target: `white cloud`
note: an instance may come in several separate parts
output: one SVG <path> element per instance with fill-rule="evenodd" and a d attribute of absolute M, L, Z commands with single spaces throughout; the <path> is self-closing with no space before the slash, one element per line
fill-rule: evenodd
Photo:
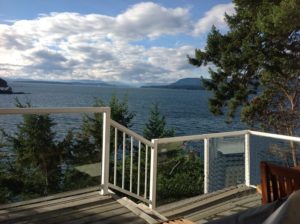
<path fill-rule="evenodd" d="M 126 35 L 130 38 L 141 38 L 146 36 L 152 38 L 154 38 L 164 34 L 177 34 L 186 31 L 190 28 L 191 24 L 189 18 L 189 10 L 185 8 L 168 9 L 151 2 L 142 3 L 135 5 L 122 14 L 117 16 L 115 26 L 115 32 L 120 36 Z"/>
<path fill-rule="evenodd" d="M 134 5 L 115 17 L 97 14 L 84 15 L 71 12 L 44 14 L 33 20 L 21 20 L 15 21 L 10 24 L 0 24 L 0 76 L 9 77 L 17 77 L 41 79 L 99 79 L 105 81 L 118 81 L 130 83 L 169 82 L 183 77 L 198 76 L 199 71 L 187 63 L 186 55 L 193 55 L 195 46 L 176 46 L 172 48 L 160 47 L 154 47 L 146 48 L 140 45 L 133 44 L 135 40 L 151 39 L 166 35 L 176 35 L 182 33 L 190 33 L 193 28 L 188 8 L 166 8 L 154 3 L 147 2 Z M 210 25 L 213 20 L 211 14 L 224 12 L 225 5 L 212 8 L 203 19 L 203 25 Z"/>
<path fill-rule="evenodd" d="M 233 15 L 235 12 L 234 6 L 233 2 L 228 4 L 220 4 L 213 7 L 213 8 L 206 12 L 204 17 L 198 20 L 198 21 L 195 26 L 195 27 L 193 34 L 196 35 L 202 34 L 210 30 L 213 25 L 214 25 L 219 29 L 223 29 L 227 27 L 225 20 L 225 12 L 229 15 Z"/>
<path fill-rule="evenodd" d="M 188 69 L 192 66 L 188 64 L 186 59 L 187 55 L 191 55 L 194 51 L 194 47 L 190 46 L 180 46 L 182 47 L 172 48 L 154 47 L 148 50 L 145 54 L 147 57 L 149 63 L 154 66 L 164 68 L 168 70 L 169 71 L 175 72 L 179 70 Z"/>

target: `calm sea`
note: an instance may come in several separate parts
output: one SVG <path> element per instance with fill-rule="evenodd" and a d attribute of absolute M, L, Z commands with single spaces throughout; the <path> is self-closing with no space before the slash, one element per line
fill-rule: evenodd
<path fill-rule="evenodd" d="M 15 99 L 17 97 L 23 102 L 30 101 L 33 107 L 77 107 L 92 106 L 96 98 L 101 98 L 103 101 L 108 102 L 112 94 L 116 94 L 121 100 L 126 94 L 128 98 L 129 109 L 136 113 L 131 129 L 141 134 L 145 123 L 149 116 L 149 111 L 152 104 L 156 102 L 159 103 L 161 113 L 166 117 L 168 127 L 175 128 L 177 136 L 218 132 L 236 130 L 240 130 L 246 128 L 237 119 L 230 124 L 226 124 L 224 117 L 216 117 L 211 114 L 208 109 L 208 99 L 211 93 L 207 91 L 197 90 L 181 90 L 159 89 L 121 88 L 112 88 L 83 85 L 27 83 L 18 82 L 10 83 L 14 91 L 29 93 L 22 95 L 0 95 L 0 108 L 14 107 Z M 80 128 L 82 115 L 67 115 L 54 116 L 56 127 L 59 131 L 63 131 L 69 128 Z M 1 127 L 13 129 L 16 124 L 21 121 L 21 117 L 11 116 L 1 116 L 0 121 Z"/>

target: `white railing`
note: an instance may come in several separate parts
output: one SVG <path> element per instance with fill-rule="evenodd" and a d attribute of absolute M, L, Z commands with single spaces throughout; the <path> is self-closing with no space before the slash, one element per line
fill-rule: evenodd
<path fill-rule="evenodd" d="M 127 128 L 116 122 L 111 119 L 111 112 L 109 107 L 75 107 L 71 108 L 0 108 L 0 115 L 21 115 L 40 114 L 85 113 L 103 113 L 102 151 L 101 172 L 101 189 L 100 193 L 104 195 L 109 193 L 108 189 L 111 188 L 149 204 L 150 208 L 155 208 L 156 204 L 156 177 L 157 145 L 155 141 L 151 142 Z M 117 181 L 118 146 L 118 132 L 122 132 L 122 177 L 121 186 L 118 186 Z M 129 180 L 130 184 L 129 189 L 125 189 L 125 171 L 126 149 L 127 138 L 130 138 L 130 175 Z M 138 171 L 136 174 L 138 178 L 137 183 L 136 192 L 133 191 L 133 176 L 135 175 L 133 172 L 133 154 L 135 149 L 133 145 L 133 141 L 137 141 L 138 145 L 137 149 L 138 159 L 137 163 Z M 113 183 L 110 183 L 109 178 L 110 173 L 109 168 L 110 160 L 111 130 L 110 132 L 111 127 L 114 128 L 115 137 L 114 140 L 113 171 Z M 144 166 L 144 180 L 141 179 L 142 150 L 144 150 L 145 159 Z M 150 150 L 150 166 L 148 166 L 149 154 L 149 148 Z M 143 192 L 141 189 L 141 185 L 143 180 L 144 187 Z M 149 177 L 150 182 L 147 181 Z"/>
<path fill-rule="evenodd" d="M 44 114 L 48 114 L 83 113 L 103 113 L 103 130 L 102 155 L 101 184 L 101 191 L 100 193 L 104 195 L 109 193 L 108 192 L 109 166 L 109 155 L 110 133 L 110 116 L 111 114 L 110 107 L 69 107 L 65 108 L 0 108 L 0 115 L 17 115 Z"/>
<path fill-rule="evenodd" d="M 64 107 L 58 108 L 35 108 L 31 107 L 33 108 L 0 108 L 0 115 L 12 115 L 39 114 L 52 114 L 71 113 L 109 113 L 110 115 L 110 108 L 108 107 L 70 107 L 62 108 Z"/>
<path fill-rule="evenodd" d="M 172 143 L 177 142 L 181 142 L 196 141 L 203 140 L 204 142 L 204 193 L 208 193 L 209 191 L 210 163 L 210 147 L 209 140 L 213 138 L 235 137 L 240 136 L 249 136 L 249 131 L 247 130 L 243 130 L 241 131 L 226 132 L 218 133 L 205 134 L 197 135 L 183 136 L 177 137 L 163 138 L 157 139 L 157 143 L 160 144 Z M 245 175 L 248 179 L 247 178 L 246 183 L 250 183 L 249 173 L 249 169 L 248 169 L 246 170 L 245 171 Z M 247 156 L 247 159 L 245 159 L 245 163 L 247 167 L 250 166 L 249 158 Z M 246 149 L 247 152 L 249 152 L 249 144 L 247 144 Z"/>
<path fill-rule="evenodd" d="M 107 108 L 103 113 L 103 123 L 102 148 L 102 158 L 101 181 L 101 194 L 104 195 L 108 194 L 109 171 L 109 165 L 110 145 L 110 122 L 111 112 L 110 108 Z"/>
<path fill-rule="evenodd" d="M 300 137 L 290 136 L 277 134 L 262 132 L 257 131 L 253 131 L 249 130 L 248 133 L 255 136 L 267 137 L 268 138 L 276 139 L 289 141 L 296 142 L 300 143 Z"/>
<path fill-rule="evenodd" d="M 165 138 L 161 138 L 156 140 L 157 144 L 164 144 L 178 142 L 199 141 L 203 141 L 204 161 L 204 193 L 208 193 L 211 191 L 209 185 L 210 187 L 210 178 L 213 172 L 211 170 L 211 166 L 213 158 L 211 158 L 211 154 L 210 139 L 216 139 L 230 137 L 243 137 L 244 139 L 244 184 L 248 186 L 252 186 L 251 175 L 251 170 L 252 164 L 256 158 L 251 159 L 251 152 L 256 149 L 251 148 L 251 136 L 257 136 L 267 138 L 300 143 L 300 137 L 289 136 L 262 132 L 256 131 L 247 130 L 243 130 L 239 131 L 216 133 L 206 134 L 175 137 Z M 266 161 L 269 158 L 265 158 Z"/>
<path fill-rule="evenodd" d="M 300 138 L 291 136 L 280 135 L 248 130 L 187 136 L 155 139 L 150 141 L 141 136 L 111 119 L 111 112 L 109 107 L 85 107 L 83 108 L 16 108 L 0 109 L 0 115 L 25 114 L 81 113 L 103 113 L 103 131 L 101 175 L 101 194 L 108 194 L 108 188 L 116 190 L 135 198 L 148 204 L 150 208 L 154 209 L 156 205 L 157 169 L 158 150 L 159 144 L 164 144 L 177 142 L 198 141 L 203 141 L 204 159 L 204 193 L 210 192 L 210 177 L 213 173 L 210 166 L 211 162 L 215 159 L 211 155 L 211 148 L 210 139 L 233 137 L 240 137 L 244 138 L 244 170 L 245 184 L 251 187 L 251 167 L 255 158 L 251 158 L 251 153 L 254 149 L 251 142 L 251 136 L 256 136 L 300 143 Z M 129 158 L 129 179 L 126 175 L 126 162 Z M 121 169 L 120 175 L 118 177 L 118 171 Z M 109 147 L 113 147 L 111 153 Z M 134 184 L 134 178 L 136 178 L 136 182 Z M 136 171 L 133 170 L 136 166 Z"/>
<path fill-rule="evenodd" d="M 114 136 L 113 140 L 113 144 L 114 150 L 112 158 L 113 158 L 113 182 L 108 184 L 110 188 L 114 189 L 137 199 L 146 203 L 148 203 L 151 208 L 155 207 L 156 200 L 155 195 L 156 197 L 156 172 L 152 172 L 156 170 L 157 148 L 155 142 L 151 142 L 143 137 L 139 135 L 127 128 L 116 122 L 111 119 L 110 124 L 114 131 L 112 132 Z M 126 159 L 129 159 L 129 186 L 125 186 L 126 181 L 125 171 Z M 118 162 L 121 162 L 121 179 L 120 184 L 118 184 L 117 175 Z M 134 191 L 133 182 L 133 168 L 137 166 L 137 171 L 135 174 L 137 178 L 136 184 L 136 188 Z M 141 172 L 142 164 L 144 167 L 143 180 L 141 180 Z M 150 167 L 148 167 L 149 153 L 149 149 L 151 150 L 150 157 Z M 118 158 L 118 152 L 121 151 L 121 159 Z M 144 189 L 141 189 L 141 183 L 145 184 L 144 185 Z M 138 158 L 134 165 L 134 157 Z M 150 179 L 150 183 L 148 185 L 148 178 Z M 137 142 L 136 146 L 134 146 L 134 142 Z M 144 165 L 142 163 L 142 159 L 144 159 Z M 144 158 L 141 157 L 144 152 Z M 149 173 L 150 169 L 150 178 L 148 177 Z M 121 135 L 117 134 L 121 131 Z M 121 139 L 118 137 L 121 136 Z"/>

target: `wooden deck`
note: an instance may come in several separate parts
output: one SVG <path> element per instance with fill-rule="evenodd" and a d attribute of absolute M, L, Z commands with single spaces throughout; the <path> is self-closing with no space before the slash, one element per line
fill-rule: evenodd
<path fill-rule="evenodd" d="M 90 188 L 91 189 L 59 194 L 43 198 L 36 199 L 28 201 L 4 205 L 0 206 L 0 223 L 14 223 L 18 224 L 29 223 L 44 223 L 42 224 L 67 223 L 77 224 L 86 223 L 138 223 L 147 223 L 146 221 L 134 213 L 111 196 L 101 196 L 96 189 Z"/>
<path fill-rule="evenodd" d="M 119 198 L 115 195 L 101 196 L 97 188 L 92 188 L 58 194 L 51 196 L 27 201 L 4 205 L 0 205 L 0 223 L 14 223 L 18 224 L 33 223 L 51 224 L 60 223 L 70 223 L 74 224 L 91 223 L 123 223 L 132 223 L 136 224 L 143 223 L 203 223 L 231 215 L 253 207 L 259 206 L 261 197 L 255 193 L 255 189 L 243 186 L 225 189 L 205 195 L 199 196 L 162 206 L 155 211 L 151 210 L 146 206 L 142 204 L 137 204 L 126 198 Z"/>
<path fill-rule="evenodd" d="M 258 207 L 261 203 L 261 195 L 257 194 L 256 189 L 250 188 L 242 185 L 237 187 L 232 187 L 211 193 L 183 200 L 173 203 L 162 206 L 157 208 L 157 211 L 164 216 L 170 219 L 174 219 L 180 217 L 191 221 L 195 223 L 205 223 L 210 221 L 219 219 L 253 208 Z"/>

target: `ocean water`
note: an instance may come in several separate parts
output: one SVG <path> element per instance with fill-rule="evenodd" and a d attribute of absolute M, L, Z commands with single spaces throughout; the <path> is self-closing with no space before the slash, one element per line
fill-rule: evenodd
<path fill-rule="evenodd" d="M 175 129 L 177 136 L 210 133 L 228 131 L 245 129 L 245 126 L 239 121 L 239 117 L 230 124 L 226 124 L 225 117 L 215 116 L 210 113 L 208 107 L 208 100 L 211 95 L 211 92 L 200 90 L 183 90 L 161 89 L 123 88 L 100 87 L 89 85 L 50 84 L 40 83 L 33 83 L 13 82 L 9 83 L 14 91 L 28 93 L 20 95 L 0 95 L 0 108 L 10 108 L 14 107 L 16 96 L 22 102 L 30 101 L 33 107 L 77 107 L 92 106 L 96 98 L 101 98 L 104 102 L 108 102 L 112 94 L 116 94 L 120 99 L 127 95 L 129 107 L 130 111 L 134 111 L 136 115 L 133 121 L 133 125 L 131 129 L 142 135 L 144 126 L 148 119 L 150 109 L 153 103 L 158 103 L 162 114 L 166 117 L 167 126 Z M 57 129 L 62 132 L 69 128 L 80 128 L 80 124 L 82 119 L 82 115 L 77 115 L 66 114 L 53 116 L 55 120 Z M 7 128 L 15 126 L 21 120 L 21 116 L 0 116 L 0 124 L 2 128 Z"/>
<path fill-rule="evenodd" d="M 100 87 L 89 85 L 75 85 L 15 82 L 10 84 L 14 91 L 29 93 L 20 95 L 0 95 L 0 108 L 14 108 L 16 96 L 22 102 L 30 101 L 33 107 L 89 107 L 93 105 L 96 98 L 101 98 L 104 102 L 108 102 L 114 93 L 121 99 L 126 95 L 128 99 L 129 110 L 134 111 L 136 115 L 133 120 L 133 125 L 130 129 L 142 135 L 144 126 L 148 119 L 150 109 L 153 103 L 158 103 L 162 114 L 166 117 L 167 125 L 169 127 L 175 128 L 177 136 L 233 131 L 246 129 L 245 125 L 240 122 L 238 116 L 230 125 L 225 122 L 226 118 L 222 116 L 215 116 L 210 113 L 208 107 L 208 100 L 211 95 L 210 91 L 196 90 L 149 89 L 133 88 L 116 88 Z M 244 158 L 241 154 L 244 150 L 244 136 L 238 137 L 212 139 L 210 143 L 211 150 L 223 152 L 229 149 L 233 153 L 239 156 L 238 161 L 238 168 L 239 181 L 243 182 L 244 178 Z M 267 149 L 270 148 L 270 142 L 262 138 L 258 139 L 251 137 L 251 159 L 253 157 L 251 169 L 251 181 L 255 184 L 259 182 L 259 162 L 262 158 L 265 160 L 279 161 L 268 154 Z M 60 114 L 51 116 L 56 124 L 55 129 L 57 139 L 62 139 L 70 128 L 74 131 L 81 129 L 82 119 L 83 114 Z M 14 134 L 18 124 L 22 121 L 22 116 L 16 115 L 0 116 L 0 127 L 10 134 Z M 189 141 L 191 142 L 180 143 L 183 150 L 194 151 L 198 153 L 199 157 L 203 159 L 203 141 Z M 212 172 L 216 175 L 215 179 L 219 180 L 225 176 L 224 172 L 225 168 L 220 165 L 224 159 L 218 153 L 214 163 L 217 164 L 216 168 L 211 167 Z M 173 147 L 177 148 L 178 144 L 171 144 L 167 147 Z M 162 149 L 166 146 L 162 144 Z M 280 141 L 278 145 L 283 144 Z"/>

